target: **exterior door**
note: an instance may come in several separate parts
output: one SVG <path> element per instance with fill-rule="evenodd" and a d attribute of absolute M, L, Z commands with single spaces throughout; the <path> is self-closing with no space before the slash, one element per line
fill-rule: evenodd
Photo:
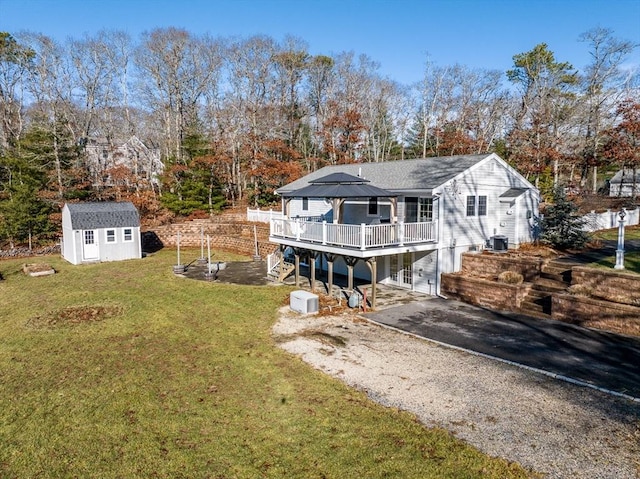
<path fill-rule="evenodd" d="M 411 289 L 413 284 L 412 261 L 412 253 L 400 253 L 399 255 L 390 255 L 390 281 L 394 284 L 401 287 Z"/>
<path fill-rule="evenodd" d="M 95 230 L 84 230 L 83 233 L 83 259 L 87 260 L 99 259 L 97 238 Z"/>

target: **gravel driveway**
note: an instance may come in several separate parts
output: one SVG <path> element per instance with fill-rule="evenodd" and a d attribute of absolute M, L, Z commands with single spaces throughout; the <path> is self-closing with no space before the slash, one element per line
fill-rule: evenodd
<path fill-rule="evenodd" d="M 356 315 L 326 316 L 303 316 L 284 307 L 273 330 L 274 337 L 283 349 L 301 357 L 304 361 L 353 387 L 366 392 L 370 398 L 380 403 L 412 412 L 427 426 L 440 426 L 488 454 L 511 460 L 550 478 L 603 478 L 620 479 L 640 477 L 640 404 L 593 390 L 558 381 L 524 369 L 445 347 L 371 323 Z M 344 341 L 344 347 L 325 341 L 313 331 L 339 337 Z"/>

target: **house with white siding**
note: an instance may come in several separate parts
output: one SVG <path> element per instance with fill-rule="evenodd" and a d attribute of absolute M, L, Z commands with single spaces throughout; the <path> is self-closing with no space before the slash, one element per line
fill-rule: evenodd
<path fill-rule="evenodd" d="M 383 283 L 433 295 L 440 293 L 440 275 L 460 270 L 462 252 L 487 250 L 501 251 L 534 241 L 536 233 L 535 223 L 540 199 L 539 191 L 520 174 L 496 154 L 486 154 L 427 158 L 377 163 L 367 163 L 327 166 L 277 190 L 282 199 L 283 217 L 270 219 L 270 241 L 280 246 L 278 252 L 269 259 L 269 269 L 276 269 L 288 254 L 294 257 L 297 277 L 300 259 L 308 263 L 314 281 L 317 267 L 327 271 L 330 286 L 335 272 L 347 275 L 351 289 L 354 277 L 371 280 L 373 303 L 376 283 Z"/>
<path fill-rule="evenodd" d="M 610 191 L 609 195 L 612 197 L 635 197 L 640 195 L 640 169 L 622 169 L 617 172 L 610 181 Z"/>
<path fill-rule="evenodd" d="M 62 257 L 74 265 L 85 263 L 133 259 L 142 258 L 142 247 L 140 231 L 140 221 L 138 211 L 131 202 L 88 202 L 86 203 L 68 203 L 63 206 L 62 213 L 62 224 L 63 236 L 61 244 Z"/>

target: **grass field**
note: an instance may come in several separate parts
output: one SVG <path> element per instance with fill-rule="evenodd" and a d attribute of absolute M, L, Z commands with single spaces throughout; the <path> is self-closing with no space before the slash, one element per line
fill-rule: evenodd
<path fill-rule="evenodd" d="M 640 273 L 640 251 L 626 251 L 624 258 L 625 272 Z M 593 234 L 594 239 L 605 240 L 612 240 L 617 241 L 618 237 L 618 229 L 610 229 L 597 232 Z M 640 240 L 640 226 L 625 227 L 625 240 Z M 606 268 L 612 268 L 616 263 L 616 258 L 615 255 L 603 259 L 595 263 L 593 265 Z"/>
<path fill-rule="evenodd" d="M 0 261 L 0 368 L 0 478 L 417 478 L 505 478 L 528 477 L 520 467 L 482 454 L 442 430 L 424 428 L 412 415 L 377 405 L 363 395 L 324 375 L 277 347 L 269 334 L 279 308 L 287 301 L 289 289 L 273 286 L 253 287 L 201 282 L 173 276 L 174 251 L 162 251 L 141 260 L 73 266 L 56 257 Z M 22 263 L 46 261 L 56 269 L 56 275 L 34 278 L 21 273 Z M 217 252 L 215 260 L 239 259 Z M 182 253 L 188 263 L 190 251 Z"/>

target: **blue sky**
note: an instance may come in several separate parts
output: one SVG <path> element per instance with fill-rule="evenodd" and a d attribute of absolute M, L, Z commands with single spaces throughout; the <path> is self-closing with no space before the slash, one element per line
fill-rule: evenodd
<path fill-rule="evenodd" d="M 380 65 L 379 73 L 403 84 L 410 84 L 422 78 L 427 56 L 438 65 L 458 63 L 472 67 L 506 70 L 511 67 L 513 55 L 530 50 L 538 43 L 546 42 L 559 61 L 569 61 L 578 69 L 589 63 L 588 45 L 577 41 L 580 33 L 597 26 L 613 29 L 617 37 L 640 43 L 640 0 L 180 0 L 0 0 L 0 31 L 15 33 L 21 30 L 40 32 L 59 40 L 95 33 L 101 29 L 125 30 L 135 38 L 139 33 L 159 27 L 178 26 L 196 34 L 208 33 L 215 37 L 247 37 L 257 34 L 266 34 L 279 41 L 287 35 L 297 36 L 307 43 L 311 54 L 332 54 L 349 51 L 367 55 Z M 632 66 L 640 66 L 640 47 L 627 62 Z"/>

